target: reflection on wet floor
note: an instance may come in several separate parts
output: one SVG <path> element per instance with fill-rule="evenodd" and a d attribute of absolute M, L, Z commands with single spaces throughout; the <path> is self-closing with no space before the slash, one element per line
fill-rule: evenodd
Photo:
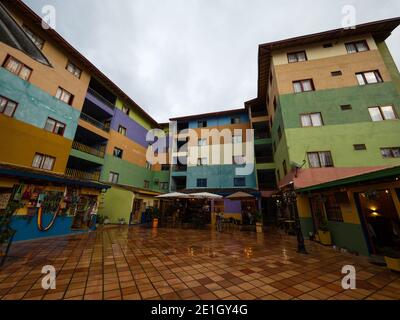
<path fill-rule="evenodd" d="M 383 267 L 372 265 L 365 258 L 343 253 L 306 241 L 308 255 L 296 254 L 296 238 L 271 231 L 264 234 L 245 232 L 219 233 L 209 230 L 151 229 L 120 226 L 106 228 L 92 233 L 14 244 L 11 249 L 11 257 L 0 271 L 0 299 L 133 299 L 230 299 L 400 299 L 400 275 L 391 272 Z M 45 263 L 52 265 L 57 269 L 57 290 L 46 291 L 41 288 L 41 269 Z M 357 290 L 346 291 L 341 288 L 341 268 L 349 263 L 357 268 Z"/>

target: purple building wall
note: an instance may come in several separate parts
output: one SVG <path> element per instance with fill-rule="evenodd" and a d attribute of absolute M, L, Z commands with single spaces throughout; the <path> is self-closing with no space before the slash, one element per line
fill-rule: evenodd
<path fill-rule="evenodd" d="M 114 117 L 111 124 L 111 129 L 117 132 L 120 125 L 127 129 L 127 137 L 133 141 L 141 145 L 146 148 L 147 148 L 149 144 L 146 140 L 147 130 L 121 111 L 119 109 L 115 109 L 114 113 Z"/>
<path fill-rule="evenodd" d="M 227 199 L 224 200 L 225 212 L 228 213 L 241 213 L 241 201 L 234 201 Z"/>

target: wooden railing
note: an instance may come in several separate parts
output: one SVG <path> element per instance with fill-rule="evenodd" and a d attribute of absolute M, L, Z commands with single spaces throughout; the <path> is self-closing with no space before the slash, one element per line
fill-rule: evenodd
<path fill-rule="evenodd" d="M 109 125 L 106 125 L 103 123 L 82 112 L 80 116 L 81 119 L 89 123 L 102 130 L 109 133 L 110 129 Z"/>
<path fill-rule="evenodd" d="M 105 146 L 102 146 L 98 148 L 88 146 L 84 144 L 80 143 L 76 141 L 73 141 L 72 148 L 76 150 L 84 152 L 98 157 L 104 158 L 105 156 Z"/>
<path fill-rule="evenodd" d="M 66 171 L 66 175 L 70 177 L 79 179 L 84 180 L 100 181 L 100 172 L 87 172 L 69 168 L 67 168 Z"/>

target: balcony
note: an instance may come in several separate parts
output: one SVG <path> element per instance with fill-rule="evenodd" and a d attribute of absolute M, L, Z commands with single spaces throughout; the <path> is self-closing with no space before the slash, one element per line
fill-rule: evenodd
<path fill-rule="evenodd" d="M 103 123 L 82 112 L 80 116 L 81 119 L 104 131 L 107 132 L 111 131 L 110 130 L 110 123 Z"/>
<path fill-rule="evenodd" d="M 100 94 L 91 88 L 89 86 L 87 93 L 86 98 L 90 101 L 103 109 L 107 110 L 105 111 L 110 111 L 104 108 L 106 107 L 114 111 L 115 105 Z"/>
<path fill-rule="evenodd" d="M 103 158 L 105 157 L 105 146 L 97 147 L 99 148 L 93 147 L 91 147 L 76 141 L 73 141 L 72 148 L 79 151 L 93 155 L 98 157 Z"/>
<path fill-rule="evenodd" d="M 77 170 L 75 169 L 67 168 L 66 171 L 66 176 L 78 179 L 84 180 L 99 181 L 100 179 L 100 173 L 99 171 L 93 172 L 89 172 Z"/>
<path fill-rule="evenodd" d="M 186 172 L 187 170 L 187 166 L 185 165 L 175 165 L 172 167 L 172 171 L 177 172 Z"/>

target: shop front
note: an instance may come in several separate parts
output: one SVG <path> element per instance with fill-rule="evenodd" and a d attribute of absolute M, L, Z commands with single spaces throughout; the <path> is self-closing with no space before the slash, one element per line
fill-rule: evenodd
<path fill-rule="evenodd" d="M 23 241 L 71 234 L 88 231 L 95 226 L 99 195 L 108 189 L 107 185 L 95 182 L 72 179 L 62 175 L 8 165 L 0 165 L 0 228 L 5 231 L 10 230 L 15 233 L 12 241 Z"/>

